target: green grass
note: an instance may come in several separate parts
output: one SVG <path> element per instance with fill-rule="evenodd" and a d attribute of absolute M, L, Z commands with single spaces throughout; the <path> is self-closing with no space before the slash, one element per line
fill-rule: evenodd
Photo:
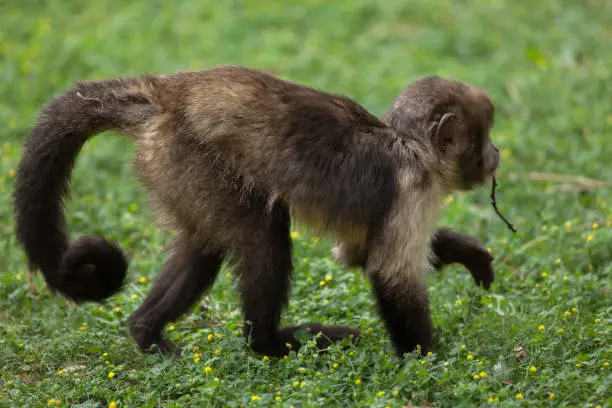
<path fill-rule="evenodd" d="M 523 0 L 465 1 L 438 0 L 325 2 L 321 1 L 200 2 L 124 1 L 82 2 L 27 0 L 2 0 L 0 7 L 0 270 L 0 406 L 31 407 L 53 405 L 86 407 L 229 406 L 292 406 L 443 407 L 491 406 L 612 407 L 612 252 L 612 190 L 563 180 L 533 180 L 526 175 L 535 171 L 612 181 L 612 52 L 612 5 L 604 0 L 530 1 Z M 485 87 L 496 103 L 498 115 L 493 137 L 503 153 L 497 198 L 502 211 L 520 230 L 512 235 L 489 207 L 487 188 L 451 199 L 440 223 L 478 236 L 495 253 L 496 282 L 488 293 L 475 287 L 467 271 L 454 266 L 428 278 L 434 323 L 437 327 L 436 354 L 421 360 L 409 356 L 402 365 L 393 355 L 386 333 L 376 313 L 369 287 L 361 273 L 336 266 L 329 257 L 330 242 L 314 239 L 304 230 L 295 240 L 295 276 L 290 306 L 283 315 L 286 323 L 314 320 L 351 325 L 366 332 L 359 346 L 318 355 L 312 344 L 285 360 L 265 360 L 241 346 L 239 299 L 226 269 L 213 289 L 186 318 L 169 327 L 169 336 L 188 350 L 180 361 L 139 354 L 122 324 L 144 297 L 162 262 L 161 250 L 168 237 L 154 228 L 144 193 L 131 172 L 130 142 L 108 133 L 89 142 L 78 160 L 68 212 L 72 236 L 96 232 L 119 241 L 132 256 L 128 287 L 101 307 L 90 304 L 73 309 L 60 297 L 49 294 L 38 277 L 39 295 L 29 295 L 24 257 L 14 241 L 10 196 L 22 141 L 44 101 L 74 81 L 120 75 L 204 68 L 225 62 L 262 68 L 289 79 L 351 96 L 380 116 L 403 86 L 420 76 L 439 73 Z M 524 359 L 517 358 L 516 346 L 523 348 Z"/>

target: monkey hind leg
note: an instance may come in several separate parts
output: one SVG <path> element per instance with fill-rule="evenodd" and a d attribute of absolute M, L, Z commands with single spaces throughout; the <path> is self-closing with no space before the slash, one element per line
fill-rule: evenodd
<path fill-rule="evenodd" d="M 219 272 L 223 259 L 223 255 L 217 252 L 201 250 L 192 244 L 186 236 L 180 236 L 173 242 L 171 254 L 164 264 L 161 272 L 155 282 L 151 291 L 140 306 L 129 318 L 130 333 L 141 350 L 146 352 L 154 345 L 164 354 L 180 354 L 180 350 L 161 334 L 166 323 L 173 321 L 188 310 L 198 299 L 202 294 L 212 286 Z"/>
<path fill-rule="evenodd" d="M 296 351 L 302 346 L 296 337 L 298 331 L 314 334 L 322 333 L 317 340 L 318 348 L 326 348 L 334 342 L 351 337 L 357 340 L 359 332 L 343 326 L 327 326 L 316 323 L 309 323 L 283 328 L 279 327 L 283 307 L 287 304 L 292 272 L 292 248 L 290 236 L 290 217 L 288 208 L 283 204 L 276 204 L 267 216 L 252 221 L 249 228 L 243 228 L 241 235 L 249 237 L 248 240 L 237 239 L 234 250 L 238 259 L 237 269 L 239 280 L 239 288 L 242 298 L 245 323 L 244 334 L 245 338 L 254 352 L 276 357 L 287 355 L 292 350 Z"/>

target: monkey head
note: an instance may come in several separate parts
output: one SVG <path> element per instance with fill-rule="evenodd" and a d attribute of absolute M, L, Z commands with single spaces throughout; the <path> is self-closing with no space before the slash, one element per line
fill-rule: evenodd
<path fill-rule="evenodd" d="M 492 178 L 499 164 L 499 152 L 491 140 L 489 134 L 494 122 L 494 107 L 491 100 L 484 91 L 460 82 L 433 76 L 429 76 L 416 81 L 408 86 L 398 95 L 391 108 L 385 115 L 385 121 L 403 136 L 417 138 L 425 142 L 428 151 L 432 152 L 432 164 L 442 183 L 449 190 L 469 190 L 486 183 Z"/>

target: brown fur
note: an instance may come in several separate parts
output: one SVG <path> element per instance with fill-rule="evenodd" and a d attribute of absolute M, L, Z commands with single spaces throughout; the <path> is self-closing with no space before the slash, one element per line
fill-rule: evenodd
<path fill-rule="evenodd" d="M 423 277 L 429 267 L 440 202 L 450 191 L 471 189 L 486 182 L 497 168 L 499 155 L 487 136 L 493 120 L 493 105 L 482 90 L 437 77 L 426 77 L 404 89 L 382 122 L 352 100 L 277 78 L 256 70 L 231 65 L 198 72 L 183 72 L 168 76 L 146 75 L 142 77 L 83 82 L 48 103 L 29 136 L 17 174 L 14 192 L 18 240 L 24 247 L 31 266 L 40 269 L 50 287 L 77 301 L 102 300 L 120 289 L 128 266 L 124 255 L 116 245 L 100 237 L 88 237 L 69 243 L 62 208 L 76 154 L 89 137 L 110 128 L 133 139 L 136 149 L 134 161 L 140 179 L 147 188 L 153 209 L 164 226 L 178 232 L 171 254 L 150 294 L 129 319 L 133 337 L 144 351 L 153 344 L 170 353 L 175 347 L 161 336 L 164 325 L 186 311 L 213 283 L 224 258 L 235 262 L 246 322 L 245 334 L 255 351 L 278 356 L 300 346 L 294 335 L 297 330 L 319 331 L 332 342 L 359 333 L 348 328 L 323 326 L 315 323 L 279 329 L 281 309 L 287 302 L 292 267 L 290 229 L 292 218 L 335 239 L 340 254 L 360 249 L 357 263 L 365 267 L 398 355 L 420 346 L 424 353 L 432 348 L 429 308 Z"/>

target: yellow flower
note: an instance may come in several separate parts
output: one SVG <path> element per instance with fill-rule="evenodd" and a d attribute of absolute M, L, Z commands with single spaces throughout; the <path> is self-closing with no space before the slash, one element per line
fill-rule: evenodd
<path fill-rule="evenodd" d="M 592 242 L 593 240 L 593 235 L 588 235 L 586 239 L 587 242 Z"/>
<path fill-rule="evenodd" d="M 568 311 L 565 311 L 564 314 L 565 317 L 568 317 L 572 314 Z"/>
<path fill-rule="evenodd" d="M 556 331 L 560 334 L 564 334 L 565 332 L 563 328 L 561 328 Z"/>
<path fill-rule="evenodd" d="M 109 404 L 109 408 L 116 408 L 117 406 L 116 402 L 112 401 Z"/>
<path fill-rule="evenodd" d="M 168 326 L 168 330 L 170 331 L 174 331 L 175 329 L 175 327 L 171 322 Z"/>
<path fill-rule="evenodd" d="M 601 319 L 600 318 L 596 318 L 594 321 L 595 324 L 596 322 L 596 324 L 601 322 Z"/>
<path fill-rule="evenodd" d="M 563 278 L 564 282 L 565 281 L 569 280 L 569 278 L 566 274 Z"/>
<path fill-rule="evenodd" d="M 485 378 L 487 377 L 487 373 L 483 371 L 479 373 L 479 374 L 481 378 Z"/>
<path fill-rule="evenodd" d="M 606 360 L 603 364 L 604 367 L 609 367 L 610 363 L 607 361 Z"/>
<path fill-rule="evenodd" d="M 142 284 L 148 283 L 147 282 L 147 278 L 144 276 L 143 276 L 139 278 L 139 282 Z"/>
<path fill-rule="evenodd" d="M 543 277 L 547 277 L 548 273 L 549 272 L 543 271 L 545 272 L 542 272 L 541 276 Z"/>
<path fill-rule="evenodd" d="M 541 229 L 544 233 L 545 232 L 547 231 L 548 227 L 547 225 L 542 225 Z"/>
<path fill-rule="evenodd" d="M 111 371 L 110 373 L 109 371 L 108 378 L 112 378 L 115 377 L 116 374 L 115 373 Z"/>
<path fill-rule="evenodd" d="M 599 228 L 599 224 L 597 223 L 593 223 L 592 226 L 593 229 L 597 229 Z"/>
<path fill-rule="evenodd" d="M 332 279 L 332 275 L 330 274 L 326 274 L 325 279 L 327 281 L 331 281 Z"/>
<path fill-rule="evenodd" d="M 466 349 L 466 345 L 462 344 L 464 345 L 461 345 L 461 350 L 465 350 Z"/>
<path fill-rule="evenodd" d="M 394 390 L 392 393 L 393 396 L 396 397 L 399 395 L 399 391 L 398 390 Z"/>
<path fill-rule="evenodd" d="M 556 264 L 560 264 L 561 263 L 561 259 L 559 258 L 557 258 L 555 262 Z"/>
<path fill-rule="evenodd" d="M 377 393 L 378 397 L 382 397 L 384 395 L 384 391 L 380 391 Z"/>
<path fill-rule="evenodd" d="M 129 211 L 133 213 L 137 211 L 137 204 L 133 203 L 129 205 Z"/>
<path fill-rule="evenodd" d="M 578 361 L 575 365 L 576 367 L 580 367 L 581 365 L 580 361 L 579 363 Z"/>
<path fill-rule="evenodd" d="M 252 401 L 259 401 L 260 399 L 260 397 L 256 395 L 253 395 L 251 398 Z"/>
<path fill-rule="evenodd" d="M 214 337 L 213 334 L 209 334 L 207 337 L 207 339 L 208 341 L 212 341 Z"/>
<path fill-rule="evenodd" d="M 269 357 L 265 355 L 263 357 L 263 361 L 268 361 L 269 359 Z"/>
<path fill-rule="evenodd" d="M 134 295 L 131 295 L 131 300 L 134 301 L 137 299 L 137 295 L 136 294 L 132 294 Z"/>
<path fill-rule="evenodd" d="M 549 399 L 553 399 L 555 395 L 554 393 L 549 393 L 548 397 Z"/>
<path fill-rule="evenodd" d="M 290 237 L 293 239 L 295 239 L 299 237 L 300 236 L 299 232 L 295 231 L 293 231 L 292 233 L 291 231 Z"/>
<path fill-rule="evenodd" d="M 220 349 L 216 349 L 215 351 L 215 355 L 218 356 L 220 356 L 221 352 L 221 351 Z"/>
<path fill-rule="evenodd" d="M 373 330 L 370 326 L 367 330 L 368 333 L 372 333 L 373 331 Z"/>
<path fill-rule="evenodd" d="M 213 369 L 209 366 L 207 366 L 204 368 L 204 372 L 208 374 L 212 373 Z"/>
<path fill-rule="evenodd" d="M 523 394 L 521 393 L 517 393 L 519 394 L 516 394 L 515 398 L 518 399 L 523 399 Z"/>
<path fill-rule="evenodd" d="M 116 307 L 115 310 L 116 312 L 120 312 L 121 308 L 120 307 Z"/>
<path fill-rule="evenodd" d="M 15 175 L 15 171 L 14 169 L 10 169 L 8 175 L 9 173 L 9 177 L 13 178 Z"/>
<path fill-rule="evenodd" d="M 281 401 L 281 397 L 280 396 L 276 396 L 275 399 L 278 403 L 279 402 Z"/>
<path fill-rule="evenodd" d="M 483 363 L 482 361 L 478 361 L 477 365 L 480 367 L 484 364 Z"/>
<path fill-rule="evenodd" d="M 362 380 L 359 379 L 355 380 L 355 384 L 358 385 L 362 384 L 361 383 L 361 381 Z"/>
<path fill-rule="evenodd" d="M 432 356 L 432 352 L 430 350 L 427 354 L 427 356 Z"/>
<path fill-rule="evenodd" d="M 319 286 L 325 286 L 326 282 L 327 281 L 322 280 L 319 282 Z"/>
<path fill-rule="evenodd" d="M 472 377 L 476 380 L 480 379 L 480 378 L 479 374 L 476 374 Z"/>
<path fill-rule="evenodd" d="M 466 360 L 473 360 L 473 356 L 470 354 L 468 354 L 466 358 L 468 359 Z"/>
<path fill-rule="evenodd" d="M 63 373 L 63 369 L 62 371 L 61 369 L 57 371 L 58 376 L 59 375 L 62 375 Z"/>
<path fill-rule="evenodd" d="M 534 372 L 538 371 L 536 370 L 538 369 L 534 366 L 531 366 L 529 369 L 529 371 Z"/>
<path fill-rule="evenodd" d="M 107 357 L 109 355 L 108 352 L 104 352 L 102 356 L 105 357 Z"/>
<path fill-rule="evenodd" d="M 296 388 L 299 387 L 299 383 L 298 381 L 294 381 L 292 385 L 295 389 Z"/>
<path fill-rule="evenodd" d="M 538 331 L 542 331 L 545 330 L 545 326 L 543 325 L 539 325 L 538 327 Z"/>
<path fill-rule="evenodd" d="M 576 313 L 578 311 L 576 307 L 574 307 L 570 310 L 574 313 Z"/>

